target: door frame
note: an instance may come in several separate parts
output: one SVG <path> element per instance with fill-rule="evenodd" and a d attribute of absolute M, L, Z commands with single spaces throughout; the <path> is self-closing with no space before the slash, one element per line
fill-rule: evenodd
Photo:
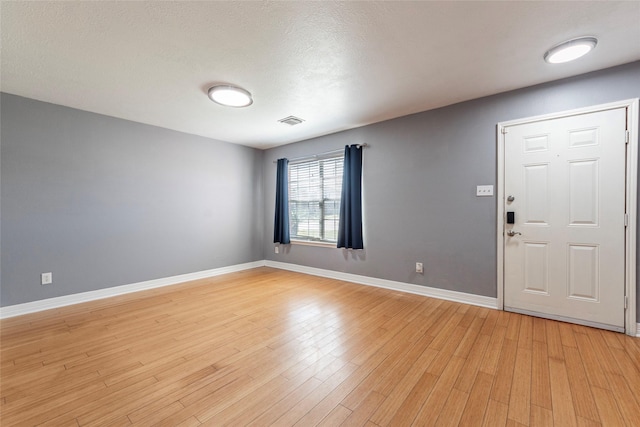
<path fill-rule="evenodd" d="M 639 333 L 636 315 L 636 294 L 637 202 L 638 152 L 639 98 L 631 99 L 548 114 L 501 122 L 497 123 L 497 192 L 497 228 L 496 232 L 497 246 L 497 306 L 498 310 L 504 310 L 504 246 L 505 196 L 504 192 L 505 182 L 505 136 L 503 132 L 506 127 L 560 118 L 621 108 L 627 108 L 627 125 L 629 133 L 629 142 L 626 149 L 626 189 L 625 200 L 627 208 L 628 222 L 625 232 L 625 294 L 628 300 L 625 316 L 625 334 L 633 336 Z"/>

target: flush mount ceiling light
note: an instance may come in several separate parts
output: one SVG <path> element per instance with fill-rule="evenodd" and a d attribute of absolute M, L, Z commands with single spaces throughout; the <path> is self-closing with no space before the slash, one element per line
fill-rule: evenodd
<path fill-rule="evenodd" d="M 597 44 L 597 39 L 594 37 L 582 37 L 566 41 L 555 46 L 549 50 L 544 55 L 544 60 L 547 62 L 552 64 L 569 62 L 585 55 L 593 49 Z"/>
<path fill-rule="evenodd" d="M 208 89 L 208 95 L 211 100 L 223 106 L 236 107 L 245 107 L 251 105 L 253 102 L 251 93 L 242 88 L 231 85 L 217 85 Z"/>

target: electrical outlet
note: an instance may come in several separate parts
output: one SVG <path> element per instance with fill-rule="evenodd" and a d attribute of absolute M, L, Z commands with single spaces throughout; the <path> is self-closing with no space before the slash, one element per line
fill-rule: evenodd
<path fill-rule="evenodd" d="M 50 272 L 46 273 L 42 273 L 41 276 L 41 285 L 47 285 L 52 284 L 52 273 Z"/>
<path fill-rule="evenodd" d="M 493 185 L 478 185 L 476 191 L 476 196 L 481 197 L 493 196 Z"/>
<path fill-rule="evenodd" d="M 279 247 L 277 246 L 274 247 L 274 251 L 277 255 L 279 252 Z"/>
<path fill-rule="evenodd" d="M 416 263 L 416 273 L 423 273 L 423 263 L 417 262 Z"/>

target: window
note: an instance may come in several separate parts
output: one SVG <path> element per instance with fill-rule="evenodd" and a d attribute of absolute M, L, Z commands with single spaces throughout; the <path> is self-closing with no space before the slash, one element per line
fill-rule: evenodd
<path fill-rule="evenodd" d="M 317 158 L 290 163 L 289 168 L 289 209 L 290 233 L 291 240 L 333 243 L 337 242 L 343 169 L 343 153 L 337 156 Z"/>

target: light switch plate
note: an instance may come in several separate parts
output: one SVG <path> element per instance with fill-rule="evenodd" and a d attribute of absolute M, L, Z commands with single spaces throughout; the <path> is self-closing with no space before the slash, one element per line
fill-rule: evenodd
<path fill-rule="evenodd" d="M 481 197 L 493 196 L 493 185 L 478 185 L 477 188 L 476 192 L 476 196 Z"/>

